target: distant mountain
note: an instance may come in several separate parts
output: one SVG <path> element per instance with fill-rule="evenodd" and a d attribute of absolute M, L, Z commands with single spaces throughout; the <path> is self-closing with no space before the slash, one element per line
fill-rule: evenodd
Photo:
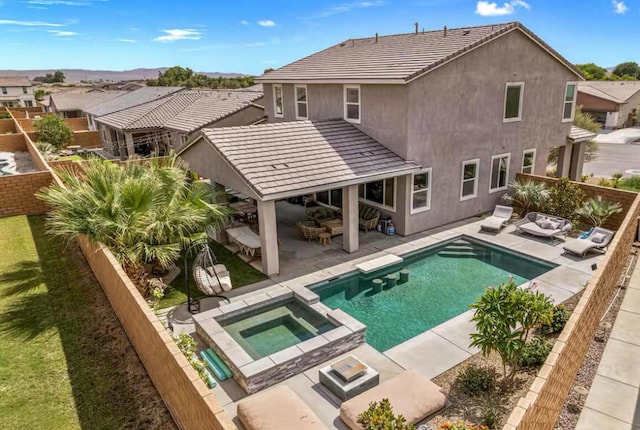
<path fill-rule="evenodd" d="M 162 67 L 160 68 L 139 68 L 131 70 L 118 71 L 100 70 L 72 69 L 60 69 L 65 75 L 65 82 L 69 83 L 78 82 L 82 80 L 89 81 L 120 81 L 143 80 L 157 77 L 159 73 L 166 71 L 169 67 Z M 26 76 L 31 79 L 48 74 L 53 74 L 57 69 L 43 70 L 0 70 L 0 76 Z M 237 73 L 207 72 L 196 72 L 204 74 L 210 77 L 232 77 L 243 76 L 243 74 Z"/>

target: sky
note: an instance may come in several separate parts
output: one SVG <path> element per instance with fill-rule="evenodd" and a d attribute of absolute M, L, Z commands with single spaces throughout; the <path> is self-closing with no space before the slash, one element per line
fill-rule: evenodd
<path fill-rule="evenodd" d="M 3 52 L 0 58 L 0 69 L 46 69 L 69 68 L 124 70 L 141 67 L 183 66 L 198 71 L 261 74 L 265 68 L 276 68 L 350 38 L 413 32 L 415 21 L 421 30 L 463 27 L 514 21 L 520 21 L 570 61 L 576 63 L 594 62 L 607 68 L 625 61 L 640 61 L 640 0 L 513 0 L 509 1 L 445 0 L 289 0 L 232 1 L 228 0 L 155 0 L 0 0 L 0 39 Z"/>

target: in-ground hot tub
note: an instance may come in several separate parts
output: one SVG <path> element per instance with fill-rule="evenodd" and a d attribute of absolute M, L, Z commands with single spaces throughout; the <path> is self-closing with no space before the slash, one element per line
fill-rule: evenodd
<path fill-rule="evenodd" d="M 284 287 L 268 293 L 264 293 L 225 305 L 193 316 L 197 333 L 216 352 L 232 371 L 235 380 L 250 394 L 284 380 L 307 369 L 352 349 L 364 342 L 366 326 L 339 309 L 333 310 L 322 304 L 316 294 L 306 289 L 291 289 Z"/>

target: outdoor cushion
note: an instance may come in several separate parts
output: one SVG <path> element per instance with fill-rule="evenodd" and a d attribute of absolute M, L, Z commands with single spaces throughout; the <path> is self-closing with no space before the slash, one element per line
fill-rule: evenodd
<path fill-rule="evenodd" d="M 551 226 L 551 222 L 547 219 L 543 217 L 542 218 L 535 221 L 536 225 L 543 229 L 549 229 Z"/>
<path fill-rule="evenodd" d="M 446 396 L 442 393 L 441 388 L 414 370 L 408 370 L 379 385 L 358 395 L 347 401 L 343 402 L 340 408 L 340 417 L 351 429 L 363 430 L 357 422 L 358 415 L 368 409 L 370 403 L 387 398 L 393 408 L 395 414 L 404 416 L 409 424 L 415 424 L 445 407 L 447 402 Z"/>
<path fill-rule="evenodd" d="M 606 235 L 602 233 L 596 233 L 591 236 L 590 240 L 595 243 L 599 244 L 603 243 L 606 237 Z"/>
<path fill-rule="evenodd" d="M 560 223 L 555 221 L 549 220 L 550 227 L 549 228 L 553 230 L 559 229 L 560 227 Z"/>
<path fill-rule="evenodd" d="M 238 402 L 237 409 L 237 415 L 246 430 L 326 430 L 327 428 L 307 405 L 287 386 L 281 385 L 275 388 L 253 395 Z"/>

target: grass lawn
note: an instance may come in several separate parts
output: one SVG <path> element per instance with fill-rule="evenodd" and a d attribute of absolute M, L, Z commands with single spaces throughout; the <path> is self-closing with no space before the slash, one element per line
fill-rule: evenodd
<path fill-rule="evenodd" d="M 0 323 L 0 429 L 112 429 L 131 428 L 176 429 L 172 420 L 83 256 L 75 245 L 66 247 L 57 240 L 50 240 L 44 233 L 44 218 L 20 216 L 0 219 Z"/>
<path fill-rule="evenodd" d="M 86 159 L 79 155 L 69 155 L 71 156 L 66 156 L 60 157 L 56 160 L 60 161 L 82 161 Z"/>
<path fill-rule="evenodd" d="M 218 243 L 213 242 L 212 250 L 220 263 L 225 265 L 231 276 L 232 285 L 234 289 L 264 280 L 266 276 L 245 262 Z M 187 301 L 185 277 L 184 274 L 184 260 L 180 259 L 178 263 L 181 271 L 177 278 L 171 283 L 169 288 L 165 291 L 165 295 L 159 304 L 158 308 L 164 308 L 181 304 Z M 197 298 L 205 296 L 197 289 L 192 276 L 189 283 L 192 297 Z M 195 255 L 189 258 L 189 276 L 191 276 L 191 268 Z"/>

